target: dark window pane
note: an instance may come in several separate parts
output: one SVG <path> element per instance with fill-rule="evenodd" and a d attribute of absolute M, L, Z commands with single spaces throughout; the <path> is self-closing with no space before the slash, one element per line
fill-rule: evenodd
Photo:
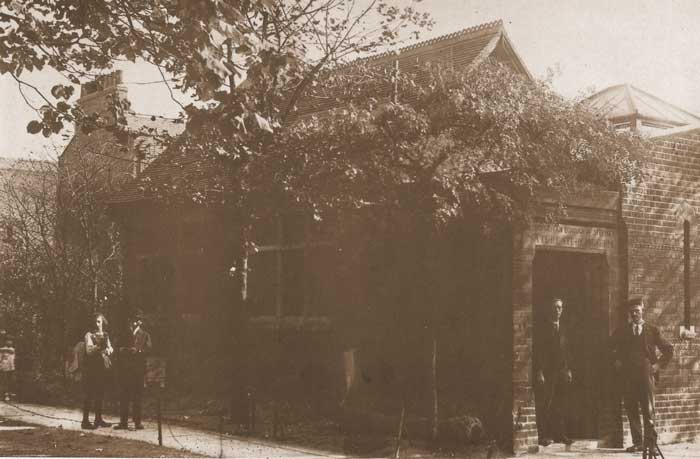
<path fill-rule="evenodd" d="M 139 259 L 138 272 L 137 284 L 138 306 L 146 312 L 150 312 L 167 311 L 171 305 L 170 302 L 173 296 L 173 271 L 172 264 L 168 258 L 161 256 L 152 256 Z"/>
<path fill-rule="evenodd" d="M 306 238 L 305 231 L 308 218 L 306 215 L 300 214 L 287 214 L 282 216 L 283 240 L 283 244 L 288 245 L 294 245 L 306 242 Z"/>
<path fill-rule="evenodd" d="M 277 270 L 277 252 L 260 252 L 250 256 L 249 261 L 248 288 L 249 300 L 252 315 L 276 315 Z"/>
<path fill-rule="evenodd" d="M 267 218 L 259 221 L 253 224 L 251 237 L 253 242 L 258 245 L 272 245 L 279 244 L 278 227 L 278 221 L 276 217 L 274 218 Z"/>
<path fill-rule="evenodd" d="M 288 250 L 282 252 L 282 301 L 283 315 L 302 315 L 303 313 L 305 287 L 304 284 L 304 254 L 303 250 Z"/>
<path fill-rule="evenodd" d="M 194 252 L 186 255 L 184 259 L 183 268 L 183 276 L 186 281 L 186 285 L 184 291 L 184 311 L 192 313 L 201 312 L 207 308 L 209 301 L 209 294 L 211 290 L 209 283 L 213 275 L 211 263 L 202 252 Z"/>
<path fill-rule="evenodd" d="M 309 250 L 307 256 L 308 270 L 308 280 L 307 284 L 309 289 L 307 310 L 307 314 L 313 316 L 320 316 L 327 315 L 330 308 L 335 300 L 334 295 L 336 290 L 335 283 L 335 268 L 336 270 L 335 257 L 336 251 L 335 247 L 322 246 Z"/>
<path fill-rule="evenodd" d="M 150 296 L 151 292 L 151 286 L 149 282 L 150 271 L 149 266 L 150 258 L 142 258 L 138 260 L 136 284 L 137 286 L 137 296 L 140 307 L 146 312 L 151 312 L 153 307 Z"/>
<path fill-rule="evenodd" d="M 170 259 L 166 257 L 159 257 L 159 268 L 158 291 L 161 293 L 157 295 L 159 302 L 158 307 L 159 311 L 166 311 L 173 307 L 174 303 L 173 301 L 175 296 L 174 287 L 174 270 L 173 265 Z"/>
<path fill-rule="evenodd" d="M 316 242 L 329 240 L 335 226 L 333 220 L 314 221 L 310 215 L 295 214 L 289 213 L 257 223 L 253 229 L 255 243 L 264 246 L 278 246 L 279 250 L 269 247 L 251 256 L 249 260 L 248 297 L 253 315 L 271 315 L 277 313 L 278 302 L 281 315 L 296 316 L 307 314 L 323 315 L 332 301 L 333 280 L 332 275 L 335 268 L 333 264 L 334 249 L 330 247 L 303 247 L 308 242 Z"/>

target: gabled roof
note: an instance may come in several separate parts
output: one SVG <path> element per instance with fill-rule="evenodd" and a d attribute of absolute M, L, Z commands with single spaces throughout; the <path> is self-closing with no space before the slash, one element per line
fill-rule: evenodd
<path fill-rule="evenodd" d="M 613 122 L 629 119 L 636 119 L 658 123 L 672 127 L 683 126 L 700 123 L 700 117 L 662 100 L 629 84 L 622 84 L 607 88 L 587 98 L 584 102 L 593 112 Z"/>
<path fill-rule="evenodd" d="M 357 59 L 332 70 L 339 73 L 350 72 L 354 69 L 368 67 L 381 69 L 385 72 L 392 73 L 396 67 L 400 74 L 411 75 L 419 79 L 419 68 L 426 64 L 437 64 L 458 69 L 466 69 L 477 65 L 487 59 L 492 59 L 507 65 L 516 72 L 531 80 L 532 76 L 510 41 L 501 20 L 482 24 L 406 46 L 398 49 L 367 57 Z M 340 106 L 336 95 L 331 88 L 327 94 L 318 93 L 311 98 L 302 98 L 298 104 L 295 115 L 304 116 L 326 112 Z M 380 83 L 379 93 L 385 92 L 388 99 L 392 90 L 392 84 L 387 81 Z M 401 92 L 401 100 L 405 102 L 414 98 L 410 90 Z"/>
<path fill-rule="evenodd" d="M 495 21 L 474 26 L 407 46 L 400 49 L 361 59 L 357 61 L 366 61 L 378 63 L 399 61 L 399 67 L 409 68 L 417 63 L 432 62 L 450 63 L 456 66 L 467 66 L 474 65 L 489 57 L 494 57 L 513 66 L 514 70 L 531 78 L 531 74 L 515 50 L 506 33 L 502 20 Z"/>
<path fill-rule="evenodd" d="M 169 191 L 175 191 L 179 186 L 182 191 L 187 183 L 187 189 L 202 193 L 207 191 L 210 179 L 214 171 L 223 172 L 222 180 L 231 183 L 226 174 L 216 163 L 216 158 L 198 149 L 185 150 L 181 145 L 186 142 L 187 132 L 173 140 L 167 149 L 156 157 L 136 179 L 131 180 L 120 190 L 112 193 L 109 200 L 110 204 L 115 205 L 156 198 L 161 195 L 167 195 Z"/>
<path fill-rule="evenodd" d="M 457 68 L 468 68 L 490 58 L 509 65 L 514 71 L 532 80 L 532 76 L 507 36 L 502 20 L 498 20 L 463 29 L 459 31 L 420 42 L 397 50 L 359 59 L 343 66 L 339 70 L 350 67 L 358 63 L 381 66 L 395 65 L 398 61 L 399 72 L 412 73 L 418 64 L 439 63 L 451 65 Z M 112 204 L 124 203 L 149 198 L 144 191 L 143 180 L 163 184 L 169 184 L 180 181 L 185 177 L 194 181 L 201 181 L 206 172 L 208 159 L 203 156 L 199 158 L 185 158 L 182 153 L 170 150 L 177 148 L 177 140 L 169 149 L 153 161 L 142 175 L 140 184 L 138 179 L 130 184 L 122 191 L 112 196 Z M 303 116 L 328 110 L 337 106 L 337 102 L 331 98 L 325 100 L 315 100 L 311 103 L 300 103 L 297 113 Z"/>

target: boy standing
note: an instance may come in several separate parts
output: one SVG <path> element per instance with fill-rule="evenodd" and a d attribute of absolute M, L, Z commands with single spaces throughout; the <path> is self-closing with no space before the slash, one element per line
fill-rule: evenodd
<path fill-rule="evenodd" d="M 146 358 L 151 351 L 152 345 L 150 334 L 143 327 L 143 315 L 139 310 L 130 321 L 130 330 L 119 349 L 119 377 L 121 389 L 120 400 L 120 423 L 113 428 L 118 429 L 128 429 L 129 404 L 133 404 L 133 418 L 136 430 L 143 429 L 141 413 L 142 397 L 146 366 Z"/>

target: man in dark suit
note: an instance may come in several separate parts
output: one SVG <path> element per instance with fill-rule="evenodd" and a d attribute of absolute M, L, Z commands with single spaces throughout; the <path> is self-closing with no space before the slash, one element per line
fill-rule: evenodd
<path fill-rule="evenodd" d="M 654 417 L 654 389 L 659 369 L 666 367 L 673 355 L 673 346 L 661 336 L 659 329 L 643 320 L 644 304 L 642 298 L 633 298 L 628 303 L 631 321 L 614 332 L 612 339 L 612 351 L 615 368 L 622 372 L 621 376 L 624 384 L 624 402 L 628 417 L 633 441 L 633 445 L 628 448 L 628 452 L 642 451 L 645 437 L 649 442 L 655 442 Z M 640 421 L 640 408 L 644 424 L 644 437 Z M 661 357 L 657 357 L 657 348 L 661 353 Z"/>
<path fill-rule="evenodd" d="M 150 352 L 152 346 L 150 334 L 143 328 L 143 316 L 139 311 L 130 322 L 130 331 L 123 339 L 122 344 L 119 348 L 119 383 L 121 391 L 120 396 L 120 422 L 114 429 L 128 429 L 129 404 L 133 402 L 133 417 L 135 428 L 139 430 L 144 428 L 141 421 L 141 404 L 146 365 L 146 357 Z"/>
<path fill-rule="evenodd" d="M 569 366 L 570 358 L 565 328 L 561 319 L 563 311 L 563 302 L 559 297 L 552 300 L 550 313 L 542 321 L 535 333 L 534 350 L 534 368 L 536 404 L 536 415 L 540 445 L 547 446 L 556 441 L 568 445 L 572 443 L 567 434 L 566 421 L 566 397 L 572 378 L 572 373 Z"/>

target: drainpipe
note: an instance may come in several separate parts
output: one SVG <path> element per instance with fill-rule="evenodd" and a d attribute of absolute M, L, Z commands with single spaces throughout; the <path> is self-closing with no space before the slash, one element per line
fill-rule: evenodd
<path fill-rule="evenodd" d="M 629 292 L 629 277 L 628 254 L 628 230 L 623 217 L 623 204 L 625 188 L 624 184 L 620 183 L 618 189 L 618 211 L 617 222 L 618 238 L 619 280 L 619 303 L 613 319 L 613 325 L 617 326 L 625 310 Z"/>

